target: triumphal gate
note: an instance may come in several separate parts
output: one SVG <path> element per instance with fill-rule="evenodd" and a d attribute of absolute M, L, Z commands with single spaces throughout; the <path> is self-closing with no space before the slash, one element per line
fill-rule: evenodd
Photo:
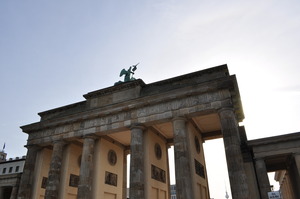
<path fill-rule="evenodd" d="M 242 128 L 238 125 L 244 118 L 236 77 L 229 74 L 226 64 L 212 68 L 149 84 L 145 84 L 141 79 L 118 82 L 113 86 L 85 94 L 84 101 L 39 113 L 41 118 L 39 122 L 20 127 L 29 136 L 27 145 L 28 151 L 24 170 L 18 194 L 19 199 L 41 198 L 52 199 L 56 198 L 103 199 L 125 199 L 127 190 L 127 178 L 130 178 L 129 189 L 131 199 L 165 199 L 170 198 L 170 181 L 169 166 L 175 163 L 176 190 L 178 199 L 209 199 L 209 193 L 205 162 L 202 143 L 206 140 L 218 138 L 223 138 L 233 199 L 249 198 L 254 179 L 247 177 L 252 171 L 241 151 L 241 142 L 240 133 Z M 169 162 L 167 149 L 174 145 L 175 162 Z M 127 173 L 127 157 L 130 153 L 130 172 Z"/>

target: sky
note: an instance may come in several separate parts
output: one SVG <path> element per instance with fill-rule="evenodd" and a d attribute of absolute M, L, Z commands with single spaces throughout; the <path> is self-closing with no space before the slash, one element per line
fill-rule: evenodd
<path fill-rule="evenodd" d="M 234 1 L 204 0 L 146 0 L 142 1 L 132 0 L 123 1 L 113 0 L 108 1 L 50 0 L 52 1 L 40 0 L 13 1 L 3 0 L 0 4 L 0 86 L 1 90 L 0 117 L 0 150 L 5 142 L 5 152 L 11 157 L 26 155 L 25 144 L 28 136 L 18 127 L 40 121 L 37 113 L 84 100 L 83 95 L 89 92 L 111 86 L 122 78 L 119 77 L 120 70 L 140 62 L 134 78 L 141 78 L 146 84 L 227 63 L 230 73 L 237 76 L 245 117 L 241 125 L 245 125 L 248 139 L 255 139 L 300 131 L 300 83 L 299 79 L 300 25 L 300 2 L 295 0 Z M 230 186 L 226 175 L 226 159 L 218 154 L 224 155 L 222 139 L 205 142 L 206 159 L 211 198 L 224 198 L 226 185 L 228 190 Z"/>

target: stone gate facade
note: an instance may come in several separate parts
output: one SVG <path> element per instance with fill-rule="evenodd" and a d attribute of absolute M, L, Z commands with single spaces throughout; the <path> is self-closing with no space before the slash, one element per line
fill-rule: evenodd
<path fill-rule="evenodd" d="M 120 84 L 107 88 L 88 93 L 84 97 L 84 101 L 40 113 L 41 121 L 21 127 L 24 132 L 28 134 L 28 141 L 26 146 L 28 150 L 26 161 L 19 189 L 18 198 L 22 199 L 39 198 L 64 198 L 125 199 L 127 186 L 126 181 L 130 175 L 130 199 L 165 199 L 170 198 L 170 184 L 169 165 L 174 163 L 169 162 L 167 150 L 170 146 L 174 146 L 175 161 L 176 191 L 177 199 L 210 198 L 202 143 L 206 140 L 218 138 L 223 138 L 233 199 L 257 198 L 258 192 L 253 164 L 245 158 L 241 149 L 241 140 L 240 133 L 243 128 L 238 125 L 244 118 L 236 77 L 230 74 L 226 65 L 216 67 L 149 84 L 145 84 L 141 79 Z M 127 157 L 130 153 L 130 173 L 127 173 Z"/>

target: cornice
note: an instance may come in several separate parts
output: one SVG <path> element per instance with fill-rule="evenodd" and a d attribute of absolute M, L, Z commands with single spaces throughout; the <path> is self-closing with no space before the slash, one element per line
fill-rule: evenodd
<path fill-rule="evenodd" d="M 262 146 L 268 144 L 280 143 L 284 142 L 300 140 L 300 132 L 296 132 L 296 133 L 285 134 L 283 135 L 275 136 L 264 138 L 251 140 L 247 141 L 248 146 L 250 147 L 254 147 L 262 145 Z"/>

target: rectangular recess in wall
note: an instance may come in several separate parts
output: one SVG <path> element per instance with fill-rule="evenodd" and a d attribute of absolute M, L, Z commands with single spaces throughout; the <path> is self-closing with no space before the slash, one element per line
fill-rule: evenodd
<path fill-rule="evenodd" d="M 205 177 L 204 166 L 199 162 L 195 159 L 194 158 L 195 162 L 195 168 L 196 174 L 205 179 Z"/>
<path fill-rule="evenodd" d="M 104 192 L 104 199 L 116 199 L 117 197 L 117 195 L 113 193 Z"/>
<path fill-rule="evenodd" d="M 153 165 L 151 165 L 151 175 L 152 179 L 154 179 L 161 182 L 166 183 L 166 172 L 164 170 L 157 167 Z"/>
<path fill-rule="evenodd" d="M 159 189 L 158 188 L 152 187 L 151 195 L 151 199 L 159 199 Z"/>
<path fill-rule="evenodd" d="M 167 194 L 165 190 L 160 190 L 160 192 L 159 199 L 167 199 Z"/>
<path fill-rule="evenodd" d="M 78 175 L 70 174 L 69 185 L 71 187 L 78 187 L 79 181 L 79 176 Z"/>
<path fill-rule="evenodd" d="M 117 174 L 116 174 L 106 171 L 105 174 L 105 184 L 111 185 L 113 186 L 117 186 L 117 178 L 118 178 Z"/>
<path fill-rule="evenodd" d="M 48 178 L 47 177 L 43 177 L 42 179 L 41 188 L 46 189 L 46 186 Z"/>

